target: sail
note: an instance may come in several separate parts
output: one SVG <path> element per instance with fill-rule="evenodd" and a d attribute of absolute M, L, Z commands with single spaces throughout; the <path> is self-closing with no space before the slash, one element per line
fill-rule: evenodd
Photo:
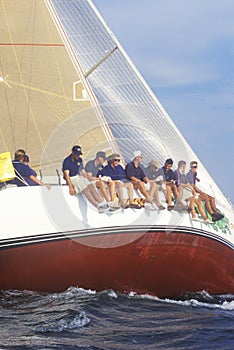
<path fill-rule="evenodd" d="M 129 58 L 122 47 L 97 10 L 91 0 L 66 1 L 56 0 L 46 1 L 51 3 L 60 20 L 69 40 L 73 47 L 83 71 L 87 72 L 109 52 L 116 48 L 112 55 L 88 75 L 87 79 L 103 112 L 106 120 L 115 139 L 117 146 L 126 162 L 130 160 L 134 151 L 139 149 L 143 152 L 145 164 L 152 159 L 156 159 L 163 165 L 166 158 L 171 157 L 176 165 L 179 160 L 185 160 L 188 164 L 193 160 L 199 161 L 199 174 L 202 179 L 203 189 L 212 195 L 223 204 L 229 206 L 228 202 L 214 181 L 182 135 Z"/>
<path fill-rule="evenodd" d="M 163 165 L 166 158 L 171 157 L 175 163 L 183 159 L 188 163 L 196 159 L 199 163 L 199 174 L 202 179 L 203 189 L 225 205 L 230 206 L 214 181 L 133 64 L 95 7 L 91 0 L 23 0 L 14 3 L 9 0 L 2 0 L 0 4 L 0 26 L 1 34 L 0 51 L 0 101 L 2 106 L 0 144 L 1 151 L 13 151 L 18 148 L 25 148 L 33 157 L 33 165 L 37 165 L 49 174 L 61 167 L 60 162 L 73 144 L 79 142 L 85 151 L 84 160 L 90 159 L 98 149 L 120 152 L 125 162 L 130 160 L 134 151 L 139 149 L 143 152 L 145 165 L 151 160 L 156 159 Z"/>
<path fill-rule="evenodd" d="M 61 161 L 70 150 L 73 143 L 81 143 L 85 153 L 91 152 L 95 153 L 98 144 L 102 144 L 104 149 L 109 147 L 106 136 L 103 132 L 87 90 L 80 79 L 81 75 L 74 63 L 48 8 L 43 0 L 22 0 L 18 1 L 4 0 L 0 2 L 0 102 L 1 106 L 0 119 L 1 126 L 0 137 L 0 152 L 9 151 L 13 157 L 16 149 L 24 149 L 29 153 L 32 166 L 37 169 L 48 169 L 47 173 L 56 175 L 55 169 L 61 169 Z M 87 138 L 88 128 L 90 132 Z M 58 129 L 58 136 L 55 135 Z"/>

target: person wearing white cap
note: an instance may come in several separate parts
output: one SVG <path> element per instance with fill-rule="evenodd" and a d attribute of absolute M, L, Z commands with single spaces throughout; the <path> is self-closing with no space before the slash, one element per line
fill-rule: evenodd
<path fill-rule="evenodd" d="M 132 161 L 127 164 L 125 170 L 126 176 L 132 183 L 135 189 L 138 189 L 141 193 L 146 199 L 145 207 L 148 209 L 153 210 L 157 210 L 157 207 L 152 198 L 155 192 L 156 184 L 154 183 L 149 183 L 149 179 L 146 176 L 141 166 L 140 166 L 142 162 L 143 156 L 142 152 L 140 150 L 134 152 L 133 155 Z M 148 182 L 150 185 L 150 187 L 149 194 L 145 186 Z"/>

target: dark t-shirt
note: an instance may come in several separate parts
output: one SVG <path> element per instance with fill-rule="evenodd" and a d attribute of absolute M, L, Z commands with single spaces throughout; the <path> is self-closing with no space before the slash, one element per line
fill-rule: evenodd
<path fill-rule="evenodd" d="M 189 182 L 185 173 L 180 173 L 178 169 L 174 171 L 174 175 L 175 181 L 176 186 L 179 186 L 181 184 L 188 184 Z"/>
<path fill-rule="evenodd" d="M 118 180 L 125 181 L 126 179 L 126 177 L 124 169 L 121 165 L 117 165 L 116 167 L 113 167 L 109 164 L 102 169 L 98 171 L 97 176 L 101 175 L 102 176 L 107 176 L 111 177 L 112 180 Z"/>
<path fill-rule="evenodd" d="M 13 159 L 12 163 L 14 167 L 16 175 L 16 176 L 21 177 L 31 186 L 35 186 L 39 185 L 37 184 L 33 181 L 30 178 L 31 175 L 36 176 L 36 172 L 27 165 L 22 162 L 14 160 Z M 22 186 L 26 186 L 24 183 L 17 178 L 16 178 L 9 183 L 14 184 L 20 187 Z"/>
<path fill-rule="evenodd" d="M 135 177 L 140 180 L 143 181 L 146 176 L 144 171 L 140 166 L 136 167 L 133 161 L 129 163 L 126 166 L 125 170 L 126 178 L 130 180 L 131 177 Z"/>
<path fill-rule="evenodd" d="M 97 175 L 98 171 L 102 169 L 104 167 L 101 164 L 95 165 L 95 160 L 90 160 L 90 161 L 86 163 L 85 170 L 87 173 L 91 173 L 92 175 L 92 177 L 98 177 Z"/>
<path fill-rule="evenodd" d="M 169 182 L 172 180 L 175 180 L 174 173 L 172 169 L 168 169 L 170 170 L 166 173 L 166 169 L 164 165 L 163 167 L 158 170 L 158 176 L 162 175 L 164 179 L 164 181 Z"/>
<path fill-rule="evenodd" d="M 147 168 L 143 168 L 144 174 L 145 172 L 146 178 L 147 176 L 149 180 L 155 180 L 161 175 L 163 174 L 159 172 L 161 171 L 159 171 L 160 169 L 156 171 L 151 171 L 150 167 L 145 167 Z"/>
<path fill-rule="evenodd" d="M 194 173 L 190 170 L 187 174 L 186 176 L 187 178 L 188 183 L 195 185 L 196 185 L 197 172 Z"/>
<path fill-rule="evenodd" d="M 83 161 L 82 158 L 79 157 L 77 160 L 73 161 L 72 159 L 72 155 L 71 155 L 64 159 L 62 166 L 62 171 L 69 170 L 69 175 L 70 177 L 78 175 L 80 175 L 80 172 L 84 169 L 83 165 Z"/>

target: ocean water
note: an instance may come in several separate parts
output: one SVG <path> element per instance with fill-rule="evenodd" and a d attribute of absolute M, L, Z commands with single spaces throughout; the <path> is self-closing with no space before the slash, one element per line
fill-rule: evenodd
<path fill-rule="evenodd" d="M 234 295 L 211 296 L 204 291 L 193 294 L 188 294 L 181 300 L 160 299 L 149 295 L 119 294 L 112 290 L 99 292 L 72 287 L 61 293 L 42 293 L 26 291 L 9 290 L 0 292 L 0 349 L 23 349 L 66 349 L 125 349 L 129 350 L 156 349 L 234 349 Z"/>

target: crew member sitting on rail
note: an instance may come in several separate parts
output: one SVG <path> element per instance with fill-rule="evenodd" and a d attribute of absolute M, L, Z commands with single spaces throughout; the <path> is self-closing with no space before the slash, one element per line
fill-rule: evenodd
<path fill-rule="evenodd" d="M 103 202 L 101 198 L 96 190 L 95 186 L 87 179 L 87 176 L 83 166 L 83 159 L 79 156 L 83 155 L 81 147 L 75 144 L 72 149 L 72 153 L 68 157 L 64 159 L 62 166 L 63 174 L 64 172 L 64 177 L 69 187 L 69 191 L 70 195 L 75 195 L 84 194 L 90 203 L 91 203 L 97 208 L 100 213 L 107 211 L 109 208 L 107 204 Z"/>
<path fill-rule="evenodd" d="M 114 201 L 115 191 L 115 183 L 111 181 L 105 181 L 107 182 L 102 181 L 101 177 L 99 177 L 98 173 L 103 167 L 103 165 L 107 158 L 105 152 L 101 151 L 100 151 L 96 153 L 96 155 L 95 159 L 91 160 L 86 164 L 85 169 L 87 175 L 87 179 L 97 187 L 100 191 L 103 197 L 106 201 L 110 207 L 115 207 Z M 110 196 L 110 198 L 106 189 L 109 188 Z"/>
<path fill-rule="evenodd" d="M 112 183 L 114 184 L 118 194 L 120 205 L 121 207 L 125 209 L 130 208 L 139 209 L 142 207 L 134 203 L 133 194 L 133 187 L 132 183 L 127 180 L 126 177 L 124 169 L 120 163 L 121 159 L 120 160 L 120 155 L 116 153 L 114 153 L 108 157 L 108 164 L 102 169 L 97 173 L 97 176 L 101 176 L 110 178 Z M 129 201 L 129 205 L 126 205 L 126 202 L 123 195 L 123 188 L 126 188 L 128 192 Z"/>
<path fill-rule="evenodd" d="M 160 181 L 160 185 L 161 185 L 165 184 L 166 188 L 166 197 L 168 204 L 168 205 L 167 209 L 170 211 L 174 209 L 174 205 L 172 203 L 172 194 L 173 194 L 175 199 L 177 199 L 178 195 L 177 193 L 177 189 L 174 182 L 175 179 L 173 169 L 172 171 L 173 160 L 170 158 L 166 160 L 164 166 L 158 170 L 158 176 L 162 175 L 164 180 L 162 180 Z"/>
<path fill-rule="evenodd" d="M 218 221 L 224 218 L 224 215 L 218 212 L 215 202 L 215 198 L 202 191 L 197 187 L 196 182 L 200 182 L 200 179 L 197 178 L 197 171 L 198 163 L 195 161 L 191 161 L 190 164 L 190 170 L 187 174 L 188 181 L 193 187 L 193 188 L 199 197 L 201 201 L 204 201 L 207 210 L 211 216 L 213 222 Z"/>
<path fill-rule="evenodd" d="M 154 183 L 150 183 L 144 172 L 144 171 L 140 165 L 141 165 L 143 157 L 143 155 L 141 151 L 135 151 L 133 155 L 133 157 L 132 161 L 127 164 L 125 170 L 127 180 L 128 179 L 131 181 L 135 189 L 139 189 L 139 190 L 146 200 L 145 207 L 148 209 L 153 210 L 157 210 L 157 207 L 153 200 L 156 184 Z M 149 184 L 149 194 L 146 188 L 147 184 Z"/>
<path fill-rule="evenodd" d="M 30 186 L 38 186 L 36 185 L 46 186 L 49 190 L 51 185 L 45 184 L 36 177 L 36 173 L 33 169 L 29 167 L 29 165 L 24 164 L 25 158 L 25 151 L 21 149 L 15 152 L 15 158 L 12 162 L 13 165 L 15 170 L 16 175 L 15 179 L 8 183 L 15 184 L 20 187 L 29 185 Z"/>
<path fill-rule="evenodd" d="M 151 160 L 151 161 L 148 165 L 148 167 L 145 167 L 144 170 L 145 174 L 148 178 L 151 184 L 152 182 L 155 183 L 156 183 L 154 195 L 154 199 L 157 206 L 158 206 L 159 210 L 164 210 L 165 208 L 161 203 L 159 197 L 158 187 L 157 185 L 159 180 L 161 176 L 159 175 L 158 174 L 158 170 L 160 167 L 160 166 L 157 160 Z"/>

